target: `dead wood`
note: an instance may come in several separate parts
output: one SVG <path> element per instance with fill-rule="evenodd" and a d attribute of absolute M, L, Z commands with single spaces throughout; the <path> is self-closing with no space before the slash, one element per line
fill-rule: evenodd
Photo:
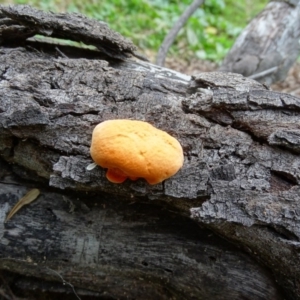
<path fill-rule="evenodd" d="M 253 19 L 236 40 L 235 43 L 225 58 L 219 70 L 230 72 L 235 72 L 248 77 L 254 78 L 260 82 L 270 85 L 279 81 L 283 81 L 286 77 L 288 72 L 299 56 L 300 46 L 298 42 L 300 35 L 300 26 L 298 21 L 300 12 L 300 1 L 296 0 L 282 1 L 273 0 L 269 2 L 265 9 L 259 15 Z"/>
<path fill-rule="evenodd" d="M 0 106 L 1 204 L 0 243 L 0 269 L 21 275 L 18 289 L 28 290 L 30 286 L 42 284 L 34 278 L 42 279 L 46 282 L 62 282 L 62 278 L 73 286 L 82 299 L 90 292 L 105 299 L 240 299 L 300 299 L 300 212 L 299 205 L 300 99 L 287 94 L 270 91 L 256 81 L 231 73 L 207 73 L 191 77 L 141 61 L 129 58 L 121 37 L 117 42 L 109 37 L 84 40 L 101 50 L 109 45 L 104 52 L 29 40 L 28 32 L 47 32 L 47 36 L 65 38 L 78 40 L 78 24 L 62 34 L 66 24 L 75 24 L 80 16 L 42 13 L 27 6 L 12 7 L 1 7 Z M 104 120 L 123 118 L 145 120 L 168 132 L 179 140 L 184 148 L 185 160 L 183 168 L 173 177 L 158 185 L 150 186 L 142 179 L 118 185 L 108 182 L 102 168 L 86 171 L 86 166 L 92 162 L 88 152 L 93 126 Z M 33 187 L 41 189 L 41 198 L 19 211 L 8 223 L 3 223 L 8 212 L 25 193 Z M 6 36 L 8 31 L 14 32 L 16 27 L 23 27 L 18 32 L 18 41 Z M 238 248 L 222 240 L 220 236 L 235 243 Z M 62 292 L 74 292 L 69 284 Z M 96 23 L 85 18 L 87 25 Z M 114 45 L 113 56 L 108 51 Z M 82 35 L 90 35 L 86 30 Z"/>

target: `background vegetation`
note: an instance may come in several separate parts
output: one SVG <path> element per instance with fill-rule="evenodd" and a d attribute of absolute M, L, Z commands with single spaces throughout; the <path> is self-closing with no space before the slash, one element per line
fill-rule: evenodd
<path fill-rule="evenodd" d="M 105 21 L 113 29 L 132 40 L 144 52 L 151 51 L 153 54 L 157 52 L 165 36 L 177 19 L 189 4 L 191 4 L 192 0 L 76 0 L 0 0 L 0 4 L 28 4 L 44 10 L 50 10 L 54 12 L 76 12 L 85 14 L 89 17 Z M 224 57 L 238 35 L 246 25 L 258 12 L 264 8 L 268 0 L 206 0 L 205 5 L 199 8 L 189 20 L 185 27 L 182 29 L 173 46 L 170 50 L 170 55 L 180 56 L 181 58 L 194 57 L 219 62 Z"/>

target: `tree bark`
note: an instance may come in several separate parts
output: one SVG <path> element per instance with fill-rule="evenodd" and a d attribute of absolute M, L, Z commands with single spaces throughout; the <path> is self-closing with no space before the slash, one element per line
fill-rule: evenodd
<path fill-rule="evenodd" d="M 225 58 L 220 68 L 221 71 L 236 72 L 255 79 L 265 84 L 270 85 L 279 81 L 283 81 L 286 77 L 289 70 L 296 61 L 299 55 L 300 49 L 299 41 L 300 35 L 300 26 L 299 22 L 300 10 L 300 2 L 297 0 L 292 0 L 288 1 L 270 1 L 266 7 L 257 17 L 252 20 L 235 42 L 235 43 Z"/>
<path fill-rule="evenodd" d="M 83 298 L 88 296 L 108 299 L 300 299 L 300 199 L 299 195 L 300 163 L 300 98 L 270 91 L 256 81 L 231 73 L 207 73 L 191 77 L 128 57 L 137 53 L 134 45 L 108 29 L 107 25 L 76 15 L 57 15 L 38 11 L 27 6 L 2 7 L 1 11 L 0 102 L 0 149 L 1 159 L 0 218 L 0 268 L 5 276 L 7 285 L 27 296 L 31 289 L 61 294 L 69 292 Z M 89 171 L 85 167 L 92 162 L 89 153 L 89 148 L 93 126 L 107 119 L 135 119 L 147 121 L 177 138 L 183 146 L 185 159 L 183 168 L 173 177 L 158 185 L 150 186 L 142 179 L 117 185 L 107 181 L 104 170 L 99 167 Z M 8 222 L 4 224 L 5 217 L 16 202 L 31 188 L 39 188 L 42 193 L 38 200 L 21 210 Z M 33 40 L 31 36 L 38 34 L 80 41 L 96 46 L 98 50 L 83 49 Z M 11 34 L 18 34 L 18 39 L 12 39 Z"/>

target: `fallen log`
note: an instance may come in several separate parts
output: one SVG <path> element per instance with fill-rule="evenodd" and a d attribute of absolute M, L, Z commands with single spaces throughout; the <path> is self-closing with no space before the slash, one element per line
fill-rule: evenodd
<path fill-rule="evenodd" d="M 0 107 L 0 133 L 1 177 L 0 268 L 3 273 L 3 285 L 25 296 L 36 291 L 60 294 L 71 293 L 78 297 L 102 297 L 110 299 L 300 299 L 300 260 L 298 255 L 300 247 L 299 168 L 300 136 L 299 125 L 300 99 L 289 95 L 271 91 L 257 82 L 232 73 L 207 73 L 191 77 L 129 56 L 139 56 L 131 43 L 108 29 L 107 25 L 78 15 L 44 13 L 27 6 L 1 6 Z M 105 178 L 105 170 L 99 167 L 92 170 L 85 168 L 92 162 L 89 152 L 92 131 L 96 124 L 108 119 L 134 119 L 146 121 L 167 132 L 179 140 L 184 150 L 185 158 L 183 168 L 174 176 L 159 184 L 151 186 L 142 179 L 114 185 Z M 4 223 L 6 216 L 18 200 L 31 188 L 40 188 L 42 196 Z M 36 40 L 35 34 L 84 42 L 95 49 L 85 49 L 48 40 Z"/>
<path fill-rule="evenodd" d="M 297 60 L 300 50 L 298 41 L 299 37 L 299 24 L 298 20 L 300 11 L 300 2 L 297 0 L 277 1 L 270 1 L 262 12 L 252 20 L 239 36 L 221 64 L 220 71 L 235 72 L 257 80 L 262 83 L 269 85 L 285 80 L 290 69 Z"/>

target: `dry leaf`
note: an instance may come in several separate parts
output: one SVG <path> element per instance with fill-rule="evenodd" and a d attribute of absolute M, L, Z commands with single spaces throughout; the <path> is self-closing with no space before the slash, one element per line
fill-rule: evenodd
<path fill-rule="evenodd" d="M 6 222 L 18 211 L 25 205 L 26 205 L 32 202 L 33 201 L 39 196 L 40 192 L 38 189 L 32 189 L 23 197 L 18 201 L 16 205 L 15 205 L 7 216 L 5 222 Z"/>

